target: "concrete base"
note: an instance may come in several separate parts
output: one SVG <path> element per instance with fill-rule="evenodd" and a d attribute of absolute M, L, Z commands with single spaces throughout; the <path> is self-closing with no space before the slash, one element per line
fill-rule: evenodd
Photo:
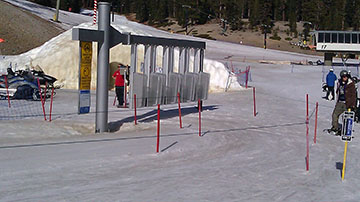
<path fill-rule="evenodd" d="M 332 61 L 334 54 L 332 53 L 325 53 L 324 56 L 324 65 L 327 66 L 332 66 Z"/>

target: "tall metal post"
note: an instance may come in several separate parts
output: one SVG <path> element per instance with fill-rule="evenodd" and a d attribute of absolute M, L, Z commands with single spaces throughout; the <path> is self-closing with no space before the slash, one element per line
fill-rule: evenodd
<path fill-rule="evenodd" d="M 150 64 L 151 68 L 151 72 L 155 72 L 156 70 L 156 62 L 157 50 L 157 46 L 151 46 L 151 63 L 150 61 L 151 65 Z"/>
<path fill-rule="evenodd" d="M 199 72 L 203 72 L 204 60 L 205 55 L 204 52 L 205 52 L 204 49 L 200 49 L 200 65 Z"/>
<path fill-rule="evenodd" d="M 99 2 L 99 16 L 98 29 L 104 32 L 104 41 L 99 41 L 98 46 L 98 53 L 97 76 L 96 99 L 96 132 L 108 132 L 108 88 L 109 66 L 109 57 L 110 21 L 110 3 L 106 2 Z"/>
<path fill-rule="evenodd" d="M 168 71 L 170 72 L 174 72 L 174 47 L 169 47 L 169 51 L 168 55 L 169 53 L 168 67 Z"/>
<path fill-rule="evenodd" d="M 151 71 L 151 46 L 149 45 L 145 45 L 144 52 L 144 72 L 143 72 L 147 77 L 148 78 L 147 81 L 147 87 L 151 86 L 150 85 L 150 79 L 149 79 Z"/>
<path fill-rule="evenodd" d="M 60 4 L 60 0 L 57 0 L 56 8 L 56 12 L 54 17 L 54 21 L 57 22 L 58 22 L 59 10 Z"/>
<path fill-rule="evenodd" d="M 138 72 L 137 71 L 137 44 L 133 44 L 132 46 L 131 44 L 131 55 L 130 72 L 130 96 L 129 100 L 133 99 L 133 97 L 132 97 L 134 94 L 132 90 L 133 90 L 132 86 L 134 86 L 134 73 Z M 133 106 L 134 102 L 131 102 L 130 100 L 130 107 L 133 108 Z"/>
<path fill-rule="evenodd" d="M 164 46 L 163 48 L 163 52 L 162 63 L 163 73 L 167 74 L 166 75 L 166 86 L 168 86 L 169 80 L 169 47 Z"/>

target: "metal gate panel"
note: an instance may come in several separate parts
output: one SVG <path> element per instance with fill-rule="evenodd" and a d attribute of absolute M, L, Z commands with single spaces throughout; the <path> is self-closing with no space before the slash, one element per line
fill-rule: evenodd
<path fill-rule="evenodd" d="M 147 99 L 147 106 L 153 106 L 157 104 L 162 104 L 165 88 L 166 82 L 165 84 L 166 75 L 164 74 L 156 73 L 152 73 L 149 75 L 150 83 Z"/>
<path fill-rule="evenodd" d="M 202 72 L 200 73 L 199 74 L 199 81 L 197 87 L 196 98 L 199 99 L 203 100 L 207 100 L 208 96 L 209 87 L 210 79 L 210 74 Z"/>
<path fill-rule="evenodd" d="M 131 98 L 132 102 L 130 102 L 130 106 L 133 110 L 134 106 L 134 94 L 136 94 L 136 106 L 137 108 L 146 106 L 145 105 L 146 91 L 146 87 L 147 79 L 146 75 L 138 73 L 133 73 L 133 86 L 131 87 L 132 89 Z"/>
<path fill-rule="evenodd" d="M 198 79 L 198 74 L 194 73 L 186 73 L 184 76 L 184 78 L 181 87 L 181 98 L 182 102 L 193 101 L 197 98 L 195 96 L 196 92 L 197 85 Z"/>
<path fill-rule="evenodd" d="M 181 81 L 183 76 L 181 74 L 175 73 L 169 73 L 169 78 L 168 83 L 169 81 L 167 88 L 166 100 L 166 104 L 178 103 L 177 102 L 177 95 L 178 91 L 180 94 Z"/>

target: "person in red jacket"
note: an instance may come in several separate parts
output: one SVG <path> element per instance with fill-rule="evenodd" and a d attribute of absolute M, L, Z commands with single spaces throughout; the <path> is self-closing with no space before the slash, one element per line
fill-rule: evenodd
<path fill-rule="evenodd" d="M 125 65 L 119 64 L 117 69 L 112 76 L 115 80 L 115 84 L 116 94 L 118 102 L 118 103 L 117 107 L 121 107 L 123 105 L 124 99 L 124 75 L 121 75 L 120 70 L 121 67 Z"/>

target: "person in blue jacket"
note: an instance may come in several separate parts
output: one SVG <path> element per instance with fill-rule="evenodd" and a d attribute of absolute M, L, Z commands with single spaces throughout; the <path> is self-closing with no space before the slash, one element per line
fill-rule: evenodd
<path fill-rule="evenodd" d="M 337 79 L 337 78 L 333 71 L 335 71 L 331 68 L 329 72 L 326 77 L 327 91 L 327 93 L 325 99 L 329 99 L 329 96 L 331 92 L 332 98 L 331 100 L 334 100 L 335 99 L 335 95 L 334 90 L 335 82 Z"/>

